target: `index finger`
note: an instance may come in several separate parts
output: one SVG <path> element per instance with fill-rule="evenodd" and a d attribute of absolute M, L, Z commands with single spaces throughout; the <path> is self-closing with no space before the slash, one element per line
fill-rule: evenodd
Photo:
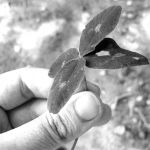
<path fill-rule="evenodd" d="M 48 75 L 48 69 L 37 68 L 33 68 L 27 67 L 29 68 L 24 68 L 11 71 L 4 73 L 0 75 L 0 106 L 4 108 L 5 110 L 9 110 L 14 108 L 24 103 L 30 99 L 34 97 L 43 98 L 47 98 L 48 92 L 52 84 L 53 80 Z"/>

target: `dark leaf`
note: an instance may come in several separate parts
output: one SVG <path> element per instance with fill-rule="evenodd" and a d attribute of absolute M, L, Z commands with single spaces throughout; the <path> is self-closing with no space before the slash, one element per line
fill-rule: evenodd
<path fill-rule="evenodd" d="M 117 24 L 118 23 L 122 8 L 120 7 L 122 6 L 113 6 L 106 9 L 102 12 L 93 18 L 86 26 L 82 33 L 80 41 L 80 48 L 79 46 L 80 55 L 83 56 L 93 51 L 98 43 L 107 35 L 111 32 L 113 31 Z"/>
<path fill-rule="evenodd" d="M 110 38 L 106 38 L 96 47 L 95 51 L 92 52 L 88 55 L 84 57 L 86 60 L 86 66 L 91 68 L 100 69 L 117 69 L 125 67 L 133 66 L 144 65 L 149 64 L 149 62 L 147 58 L 142 55 L 135 52 L 133 52 L 120 48 L 114 40 Z M 108 55 L 98 56 L 94 53 L 100 52 L 103 51 L 101 50 L 106 51 L 109 53 Z"/>
<path fill-rule="evenodd" d="M 125 56 L 121 56 L 121 53 L 120 56 L 99 56 L 95 55 L 89 56 L 86 57 L 86 66 L 90 68 L 99 69 L 117 69 L 125 67 L 136 66 L 149 64 L 148 60 L 144 57 L 137 57 L 133 58 L 135 57 Z"/>
<path fill-rule="evenodd" d="M 77 49 L 73 48 L 70 49 L 60 55 L 51 66 L 49 70 L 49 71 L 48 75 L 53 78 L 68 61 L 75 59 L 79 57 L 79 53 Z"/>
<path fill-rule="evenodd" d="M 119 48 L 119 47 L 115 41 L 111 38 L 104 38 L 95 48 L 95 50 L 91 52 L 84 56 L 86 56 L 93 55 L 99 52 L 107 50 L 106 51 L 109 49 L 113 49 L 111 48 L 115 49 Z"/>
<path fill-rule="evenodd" d="M 130 52 L 132 51 L 125 50 L 119 47 L 119 45 L 111 38 L 105 38 L 96 46 L 95 50 L 85 56 L 93 55 L 102 51 L 106 51 L 110 53 L 110 55 L 114 55 L 118 53 L 123 53 L 127 55 L 128 56 L 130 56 L 137 57 L 135 56 L 140 57 L 145 57 L 143 56 L 142 55 L 135 52 Z"/>
<path fill-rule="evenodd" d="M 83 58 L 79 58 L 79 59 L 72 60 L 65 64 L 63 67 L 55 77 L 50 93 L 48 97 L 48 108 L 50 112 L 55 113 L 59 112 L 59 111 L 65 104 L 78 87 L 80 83 L 83 79 L 84 75 L 84 71 L 85 61 Z"/>

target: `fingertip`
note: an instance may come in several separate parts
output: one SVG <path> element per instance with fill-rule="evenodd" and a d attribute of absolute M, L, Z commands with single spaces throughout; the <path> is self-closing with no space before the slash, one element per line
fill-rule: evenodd
<path fill-rule="evenodd" d="M 75 110 L 77 114 L 81 120 L 88 121 L 93 119 L 96 118 L 99 113 L 99 109 L 100 111 L 99 107 L 100 103 L 96 96 L 91 92 L 83 92 L 82 96 L 81 94 L 80 96 L 74 103 Z"/>

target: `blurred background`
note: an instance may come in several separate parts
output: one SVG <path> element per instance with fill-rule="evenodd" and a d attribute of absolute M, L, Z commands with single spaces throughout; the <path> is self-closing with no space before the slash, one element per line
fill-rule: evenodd
<path fill-rule="evenodd" d="M 0 0 L 0 73 L 27 66 L 49 68 L 55 58 L 63 52 L 73 47 L 78 48 L 81 33 L 88 21 L 95 15 L 104 9 L 112 5 L 121 5 L 123 9 L 119 23 L 116 29 L 108 36 L 114 38 L 123 48 L 143 54 L 149 58 L 150 54 L 150 0 L 71 0 L 7 0 Z M 101 90 L 101 97 L 103 101 L 111 106 L 113 113 L 112 120 L 106 125 L 102 127 L 97 127 L 92 129 L 81 137 L 80 137 L 75 150 L 146 150 L 150 150 L 150 66 L 140 66 L 136 67 L 114 70 L 87 70 L 87 78 L 94 83 L 100 86 Z M 68 149 L 72 143 L 71 143 L 67 145 Z"/>

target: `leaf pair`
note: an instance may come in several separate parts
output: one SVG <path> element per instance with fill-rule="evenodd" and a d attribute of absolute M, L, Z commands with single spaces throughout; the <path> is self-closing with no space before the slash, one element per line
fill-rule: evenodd
<path fill-rule="evenodd" d="M 144 65 L 149 63 L 147 59 L 143 56 L 137 53 L 133 52 L 120 48 L 114 40 L 110 38 L 105 38 L 105 36 L 112 32 L 115 27 L 118 23 L 121 12 L 121 6 L 113 6 L 106 9 L 91 20 L 86 26 L 81 35 L 79 51 L 74 48 L 72 48 L 60 55 L 52 65 L 49 71 L 49 76 L 55 78 L 49 94 L 48 101 L 48 108 L 50 112 L 57 113 L 64 105 L 79 86 L 85 76 L 84 73 L 84 65 L 90 68 L 103 69 L 116 69 L 129 66 Z M 96 54 L 102 52 L 100 51 L 104 51 L 108 52 L 108 55 L 100 56 Z"/>

